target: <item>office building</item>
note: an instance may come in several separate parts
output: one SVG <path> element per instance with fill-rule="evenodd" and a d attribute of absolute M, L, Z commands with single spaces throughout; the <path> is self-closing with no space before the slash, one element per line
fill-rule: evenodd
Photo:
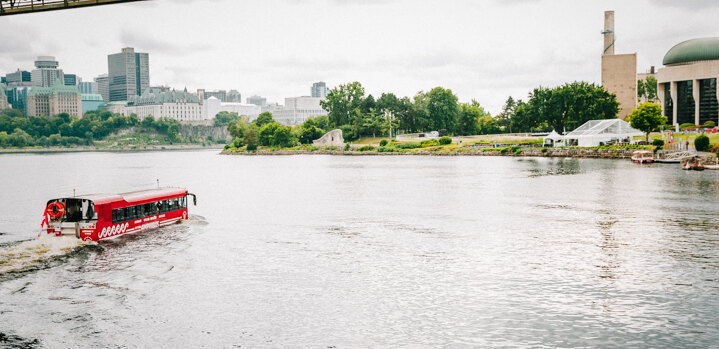
<path fill-rule="evenodd" d="M 18 69 L 16 72 L 7 74 L 5 77 L 5 82 L 8 87 L 19 86 L 31 86 L 31 73 L 27 71 L 22 71 Z"/>
<path fill-rule="evenodd" d="M 107 74 L 102 74 L 94 79 L 94 81 L 96 85 L 97 93 L 101 95 L 103 99 L 103 101 L 108 102 L 109 100 L 109 79 Z"/>
<path fill-rule="evenodd" d="M 267 99 L 263 97 L 255 95 L 254 96 L 248 97 L 246 101 L 248 104 L 252 104 L 260 106 L 260 107 L 264 107 L 267 103 Z"/>
<path fill-rule="evenodd" d="M 82 103 L 81 96 L 76 86 L 65 86 L 61 79 L 57 79 L 54 85 L 50 87 L 32 87 L 27 97 L 27 116 L 36 116 L 53 117 L 61 113 L 67 113 L 74 116 L 82 116 Z"/>
<path fill-rule="evenodd" d="M 312 97 L 324 99 L 327 95 L 327 90 L 326 83 L 324 82 L 317 82 L 312 85 L 311 91 L 311 95 Z"/>
<path fill-rule="evenodd" d="M 97 83 L 95 82 L 86 82 L 82 81 L 78 83 L 78 89 L 81 94 L 95 94 L 99 93 L 97 89 Z"/>
<path fill-rule="evenodd" d="M 328 114 L 320 105 L 322 98 L 314 97 L 305 96 L 301 97 L 285 98 L 285 103 L 284 108 L 273 113 L 273 119 L 282 124 L 291 126 L 300 124 L 309 118 Z"/>
<path fill-rule="evenodd" d="M 0 111 L 5 110 L 3 109 L 11 108 L 6 92 L 6 86 L 4 83 L 0 83 Z"/>
<path fill-rule="evenodd" d="M 220 90 L 216 91 L 204 91 L 204 97 L 203 101 L 209 99 L 210 97 L 214 97 L 218 99 L 222 102 L 227 102 L 227 94 L 226 90 Z"/>
<path fill-rule="evenodd" d="M 132 97 L 142 95 L 144 91 L 148 89 L 150 85 L 149 70 L 149 54 L 145 53 L 136 53 L 133 48 L 123 48 L 120 53 L 108 55 L 108 73 L 109 101 L 129 101 Z"/>
<path fill-rule="evenodd" d="M 234 90 L 230 90 L 227 94 L 227 102 L 230 103 L 240 103 L 242 102 L 241 95 L 239 92 L 239 91 L 232 89 Z"/>
<path fill-rule="evenodd" d="M 52 56 L 39 56 L 35 62 L 35 68 L 31 73 L 31 80 L 34 86 L 49 87 L 53 86 L 57 79 L 64 83 L 64 74 L 62 70 L 58 68 L 60 63 Z"/>
<path fill-rule="evenodd" d="M 18 86 L 10 87 L 8 86 L 5 93 L 8 99 L 9 104 L 15 109 L 19 110 L 25 115 L 27 115 L 27 98 L 32 87 L 28 86 Z"/>
<path fill-rule="evenodd" d="M 64 84 L 67 86 L 77 86 L 78 84 L 78 80 L 77 75 L 73 74 L 64 74 Z"/>

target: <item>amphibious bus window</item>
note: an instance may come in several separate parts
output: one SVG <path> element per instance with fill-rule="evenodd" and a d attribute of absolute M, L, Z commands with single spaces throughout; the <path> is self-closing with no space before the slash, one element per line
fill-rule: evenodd
<path fill-rule="evenodd" d="M 184 196 L 180 198 L 180 208 L 184 209 L 185 207 L 186 209 L 186 197 Z"/>
<path fill-rule="evenodd" d="M 118 224 L 116 223 L 122 222 L 122 220 L 120 216 L 120 209 L 116 209 L 112 210 L 112 220 L 113 224 Z"/>

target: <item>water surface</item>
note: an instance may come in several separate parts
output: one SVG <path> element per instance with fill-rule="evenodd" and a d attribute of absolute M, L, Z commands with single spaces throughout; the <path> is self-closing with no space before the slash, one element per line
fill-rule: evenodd
<path fill-rule="evenodd" d="M 217 156 L 215 151 L 139 153 L 17 154 L 0 156 L 0 257 L 16 271 L 0 272 L 0 343 L 31 347 L 272 347 L 348 348 L 363 347 L 710 347 L 719 342 L 719 203 L 719 171 L 683 172 L 675 165 L 634 165 L 627 161 L 477 157 Z M 62 252 L 36 260 L 17 257 L 18 247 L 34 245 L 46 199 L 76 193 L 118 192 L 152 188 L 159 177 L 161 185 L 185 186 L 199 196 L 188 223 L 96 244 L 56 247 Z"/>

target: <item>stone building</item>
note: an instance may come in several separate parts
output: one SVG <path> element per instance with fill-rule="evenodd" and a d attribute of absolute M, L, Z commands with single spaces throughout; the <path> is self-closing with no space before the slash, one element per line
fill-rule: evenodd
<path fill-rule="evenodd" d="M 81 95 L 76 86 L 66 86 L 62 80 L 57 79 L 54 85 L 49 87 L 33 87 L 27 96 L 27 110 L 26 112 L 28 116 L 36 116 L 53 117 L 61 113 L 67 113 L 73 116 L 82 116 L 82 104 Z"/>
<path fill-rule="evenodd" d="M 124 115 L 136 114 L 140 120 L 152 115 L 155 119 L 162 118 L 169 118 L 184 122 L 203 120 L 203 109 L 199 99 L 197 96 L 186 91 L 162 91 L 161 89 L 149 88 L 140 96 L 132 97 L 124 108 Z"/>
<path fill-rule="evenodd" d="M 605 11 L 605 29 L 602 34 L 604 35 L 604 48 L 601 61 L 602 71 L 602 85 L 607 91 L 616 95 L 619 103 L 619 108 L 618 117 L 622 119 L 626 118 L 637 105 L 637 54 L 614 54 L 615 43 L 614 20 L 614 11 Z"/>
<path fill-rule="evenodd" d="M 690 123 L 699 125 L 709 121 L 719 123 L 719 90 L 717 90 L 717 80 L 719 76 L 719 37 L 687 40 L 676 45 L 667 52 L 663 60 L 664 67 L 658 70 L 656 76 L 658 84 L 657 92 L 660 103 L 669 124 L 679 124 Z"/>
<path fill-rule="evenodd" d="M 283 109 L 275 111 L 273 114 L 273 118 L 278 122 L 285 125 L 297 125 L 303 123 L 306 119 L 327 114 L 327 112 L 321 107 L 320 102 L 322 98 L 304 96 L 304 97 L 285 98 L 285 104 Z"/>

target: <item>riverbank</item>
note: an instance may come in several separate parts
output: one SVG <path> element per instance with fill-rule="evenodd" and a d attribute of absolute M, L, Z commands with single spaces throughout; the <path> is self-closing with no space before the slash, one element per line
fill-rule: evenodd
<path fill-rule="evenodd" d="M 18 148 L 8 148 L 0 149 L 0 154 L 29 153 L 57 153 L 80 152 L 132 152 L 155 151 L 176 151 L 197 150 L 222 149 L 223 144 L 215 144 L 204 146 L 200 144 L 177 144 L 175 145 L 163 145 L 147 146 L 125 147 L 46 147 Z"/>
<path fill-rule="evenodd" d="M 547 157 L 609 159 L 630 159 L 635 149 L 597 149 L 575 148 L 516 148 L 518 149 L 505 148 L 494 150 L 491 148 L 481 150 L 469 148 L 455 148 L 455 151 L 429 151 L 401 152 L 354 151 L 332 150 L 259 150 L 255 152 L 239 151 L 232 151 L 224 150 L 219 154 L 226 155 L 233 155 L 256 156 L 261 155 L 268 156 L 275 155 L 279 156 L 298 155 L 330 155 L 353 156 L 503 156 L 526 157 Z"/>

